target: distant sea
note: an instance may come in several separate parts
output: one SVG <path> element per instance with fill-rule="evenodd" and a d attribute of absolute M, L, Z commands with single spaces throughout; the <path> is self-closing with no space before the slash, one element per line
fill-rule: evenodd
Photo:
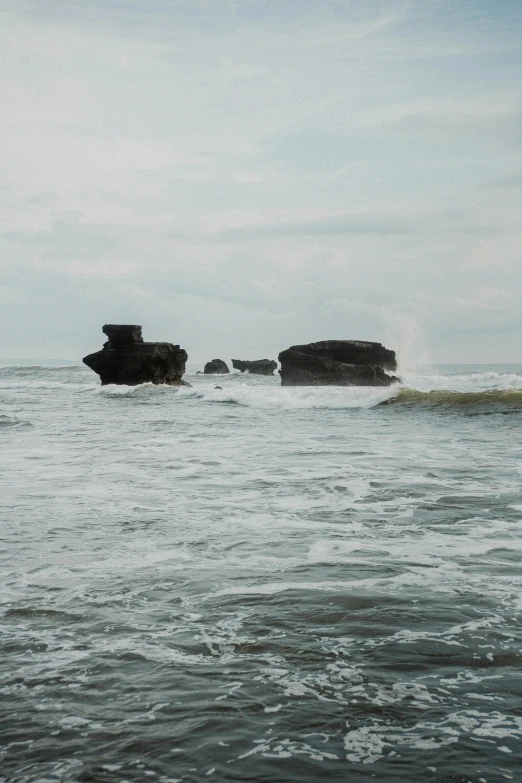
<path fill-rule="evenodd" d="M 403 374 L 403 384 L 389 388 L 280 388 L 278 377 L 188 375 L 192 388 L 102 386 L 85 366 L 0 368 L 0 783 L 172 783 L 210 781 L 273 783 L 330 782 L 493 783 L 522 780 L 522 632 L 522 365 L 445 365 Z"/>

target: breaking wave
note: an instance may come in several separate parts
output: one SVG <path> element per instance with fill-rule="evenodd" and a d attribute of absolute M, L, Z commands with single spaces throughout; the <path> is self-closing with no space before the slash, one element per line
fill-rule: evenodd
<path fill-rule="evenodd" d="M 332 409 L 355 408 L 373 408 L 396 394 L 396 387 L 377 388 L 373 387 L 308 387 L 252 386 L 240 384 L 220 389 L 185 388 L 179 391 L 180 399 L 190 397 L 213 403 L 234 404 L 252 408 L 271 409 L 285 409 L 292 410 L 321 408 Z"/>
<path fill-rule="evenodd" d="M 181 387 L 173 386 L 165 384 L 160 384 L 145 383 L 136 385 L 116 384 L 108 384 L 101 386 L 97 386 L 94 390 L 96 394 L 109 397 L 130 397 L 147 398 L 154 395 L 177 392 Z"/>
<path fill-rule="evenodd" d="M 514 412 L 522 410 L 522 375 L 518 372 L 463 372 L 456 374 L 432 372 L 403 375 L 400 383 L 387 387 L 346 387 L 324 386 L 300 387 L 281 387 L 277 377 L 269 378 L 220 377 L 217 388 L 213 380 L 191 378 L 194 387 L 179 389 L 179 400 L 200 400 L 206 403 L 228 404 L 261 409 L 371 409 L 386 405 L 393 405 L 396 410 L 418 408 L 467 413 L 477 413 Z"/>

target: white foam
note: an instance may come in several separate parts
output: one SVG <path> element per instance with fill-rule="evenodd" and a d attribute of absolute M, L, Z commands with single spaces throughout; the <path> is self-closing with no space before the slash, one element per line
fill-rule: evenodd
<path fill-rule="evenodd" d="M 432 371 L 427 373 L 406 373 L 401 376 L 402 385 L 408 388 L 426 392 L 441 390 L 468 393 L 499 390 L 511 390 L 522 389 L 522 374 L 516 373 L 504 373 L 491 371 L 487 372 L 474 372 L 455 374 L 446 374 Z"/>
<path fill-rule="evenodd" d="M 336 387 L 330 386 L 308 387 L 282 387 L 278 385 L 252 385 L 228 383 L 222 390 L 197 387 L 180 389 L 180 397 L 196 397 L 207 402 L 233 403 L 248 407 L 264 409 L 281 409 L 292 410 L 322 408 L 330 409 L 371 408 L 395 396 L 399 388 L 397 385 L 382 388 L 370 387 Z"/>
<path fill-rule="evenodd" d="M 145 383 L 136 385 L 114 384 L 107 384 L 103 386 L 97 386 L 95 390 L 97 394 L 108 396 L 123 397 L 146 396 L 153 394 L 173 393 L 184 387 L 173 386 L 165 384 L 160 384 Z"/>

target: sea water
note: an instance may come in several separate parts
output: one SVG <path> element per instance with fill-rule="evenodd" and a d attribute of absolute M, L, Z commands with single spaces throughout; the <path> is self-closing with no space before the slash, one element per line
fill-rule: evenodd
<path fill-rule="evenodd" d="M 522 744 L 521 660 L 522 454 L 522 366 L 463 366 L 424 368 L 391 388 L 280 388 L 278 377 L 188 375 L 193 388 L 101 386 L 85 366 L 0 368 L 1 609 L 0 626 L 0 780 L 15 783 L 230 781 L 293 783 L 300 781 L 519 781 Z"/>

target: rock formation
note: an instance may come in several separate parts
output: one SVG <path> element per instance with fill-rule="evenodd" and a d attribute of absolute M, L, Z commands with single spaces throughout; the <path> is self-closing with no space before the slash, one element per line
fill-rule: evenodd
<path fill-rule="evenodd" d="M 187 359 L 187 352 L 179 346 L 164 342 L 144 342 L 142 336 L 142 327 L 138 325 L 122 325 L 110 324 L 103 326 L 102 330 L 109 339 L 104 345 L 102 350 L 84 357 L 83 362 L 100 376 L 102 385 L 109 384 L 118 384 L 135 385 L 145 383 L 177 385 L 191 385 L 182 380 Z"/>
<path fill-rule="evenodd" d="M 223 360 L 219 359 L 213 359 L 205 364 L 204 370 L 204 374 L 226 374 L 230 372 L 230 371 L 227 365 Z"/>
<path fill-rule="evenodd" d="M 232 363 L 234 369 L 238 369 L 242 372 L 248 372 L 253 374 L 268 375 L 273 375 L 274 370 L 278 367 L 275 361 L 266 359 L 260 360 L 250 361 L 234 360 L 233 358 Z"/>
<path fill-rule="evenodd" d="M 395 352 L 387 349 L 379 343 L 347 340 L 330 340 L 302 345 L 293 346 L 279 354 L 281 384 L 302 386 L 319 385 L 387 386 L 399 380 L 395 376 L 387 374 L 385 370 L 396 371 L 396 361 Z"/>

